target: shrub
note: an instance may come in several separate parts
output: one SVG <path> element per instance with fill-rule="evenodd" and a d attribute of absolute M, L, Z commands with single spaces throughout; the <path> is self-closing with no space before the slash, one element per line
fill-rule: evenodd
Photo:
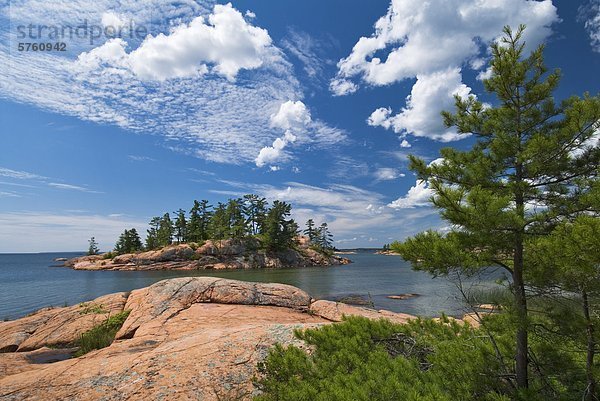
<path fill-rule="evenodd" d="M 116 334 L 122 326 L 130 312 L 131 311 L 123 311 L 119 313 L 108 317 L 105 321 L 82 334 L 76 344 L 80 348 L 75 354 L 76 357 L 81 356 L 93 350 L 100 349 L 109 346 L 114 340 Z"/>

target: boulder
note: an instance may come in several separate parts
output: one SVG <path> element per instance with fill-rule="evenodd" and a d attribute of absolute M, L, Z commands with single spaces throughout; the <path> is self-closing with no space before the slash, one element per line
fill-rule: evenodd
<path fill-rule="evenodd" d="M 295 287 L 283 284 L 257 283 L 223 279 L 212 277 L 191 277 L 164 280 L 146 288 L 133 291 L 126 302 L 125 309 L 131 312 L 123 326 L 117 334 L 117 338 L 131 338 L 141 326 L 153 321 L 164 321 L 197 303 L 209 303 L 276 306 L 299 310 L 307 310 L 310 304 L 311 297 L 305 292 Z"/>

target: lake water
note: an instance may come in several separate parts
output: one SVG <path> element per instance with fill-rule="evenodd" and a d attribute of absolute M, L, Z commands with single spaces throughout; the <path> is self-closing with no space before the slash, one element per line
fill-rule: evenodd
<path fill-rule="evenodd" d="M 195 271 L 77 271 L 59 266 L 60 262 L 52 261 L 58 257 L 74 257 L 82 254 L 72 253 L 9 254 L 0 254 L 0 320 L 18 318 L 43 307 L 70 305 L 93 299 L 102 295 L 145 287 L 163 279 L 186 276 L 212 276 L 250 281 L 286 283 L 301 288 L 317 299 L 331 299 L 350 294 L 358 294 L 371 298 L 375 308 L 426 316 L 438 316 L 443 312 L 450 315 L 461 315 L 465 310 L 456 286 L 444 278 L 433 278 L 427 273 L 413 271 L 408 263 L 396 256 L 377 255 L 372 252 L 360 252 L 356 254 L 343 255 L 355 262 L 344 266 L 289 269 L 264 269 L 221 271 L 207 270 Z M 421 296 L 404 300 L 387 299 L 387 295 L 415 293 Z"/>

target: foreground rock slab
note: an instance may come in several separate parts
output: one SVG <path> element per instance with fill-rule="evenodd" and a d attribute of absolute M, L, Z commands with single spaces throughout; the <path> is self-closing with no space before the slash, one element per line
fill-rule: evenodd
<path fill-rule="evenodd" d="M 307 293 L 295 287 L 281 284 L 254 283 L 205 277 L 167 279 L 143 289 L 101 297 L 82 306 L 48 309 L 16 321 L 0 323 L 0 342 L 6 346 L 0 356 L 0 399 L 5 400 L 217 400 L 228 399 L 243 400 L 250 399 L 257 393 L 251 379 L 257 374 L 256 367 L 275 343 L 304 345 L 293 336 L 294 329 L 305 329 L 340 321 L 343 315 L 359 315 L 374 319 L 385 318 L 400 323 L 405 322 L 413 316 L 352 306 L 329 301 L 313 301 Z M 129 309 L 130 313 L 112 345 L 77 358 L 62 360 L 71 349 L 61 349 L 56 346 L 72 346 L 80 334 L 109 314 Z"/>

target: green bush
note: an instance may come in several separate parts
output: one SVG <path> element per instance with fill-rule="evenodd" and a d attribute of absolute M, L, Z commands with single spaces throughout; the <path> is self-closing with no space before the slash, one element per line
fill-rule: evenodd
<path fill-rule="evenodd" d="M 256 380 L 256 385 L 263 393 L 255 399 L 261 401 L 290 401 L 360 401 L 417 400 L 421 401 L 470 400 L 505 401 L 580 400 L 586 386 L 584 354 L 573 352 L 574 344 L 566 340 L 533 334 L 530 339 L 532 366 L 530 373 L 530 389 L 520 392 L 514 390 L 514 368 L 513 339 L 515 326 L 509 313 L 500 313 L 485 318 L 486 330 L 472 328 L 444 318 L 441 322 L 429 320 L 415 320 L 402 326 L 385 320 L 374 321 L 358 317 L 346 318 L 344 322 L 319 328 L 296 332 L 296 336 L 309 346 L 309 352 L 294 346 L 285 348 L 278 344 L 271 350 L 264 363 L 259 365 L 260 378 Z"/>
<path fill-rule="evenodd" d="M 100 349 L 109 346 L 114 340 L 116 334 L 122 326 L 130 312 L 131 311 L 123 311 L 119 313 L 108 317 L 105 321 L 82 334 L 76 344 L 80 349 L 75 353 L 75 357 L 81 356 L 93 350 Z"/>
<path fill-rule="evenodd" d="M 296 333 L 297 337 L 305 341 L 313 350 L 310 354 L 294 346 L 285 348 L 279 345 L 275 346 L 259 369 L 263 376 L 255 383 L 264 393 L 256 398 L 262 401 L 287 400 L 359 401 L 418 400 L 510 400 L 504 394 L 508 392 L 507 383 L 497 379 L 499 369 L 490 344 L 477 330 L 446 320 L 442 323 L 426 320 L 417 320 L 405 325 L 397 325 L 385 320 L 374 321 L 358 317 L 349 317 L 342 323 Z"/>

